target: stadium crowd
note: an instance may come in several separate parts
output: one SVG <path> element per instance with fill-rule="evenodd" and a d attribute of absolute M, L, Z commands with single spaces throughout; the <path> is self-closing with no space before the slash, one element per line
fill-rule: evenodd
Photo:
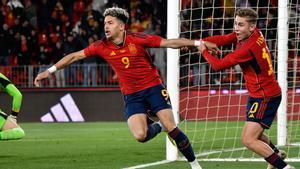
<path fill-rule="evenodd" d="M 148 0 L 110 0 L 106 1 L 88 0 L 2 0 L 0 4 L 1 13 L 0 14 L 0 45 L 2 49 L 0 51 L 0 65 L 5 66 L 42 65 L 46 67 L 58 61 L 66 54 L 85 48 L 90 44 L 104 37 L 103 24 L 103 12 L 106 7 L 117 6 L 126 9 L 130 12 L 130 21 L 128 25 L 128 29 L 133 32 L 142 32 L 164 36 L 166 33 L 166 7 L 166 1 Z M 105 64 L 104 60 L 95 57 L 91 59 L 87 59 L 77 65 L 83 66 L 84 70 L 81 74 L 85 74 L 92 69 L 95 74 L 96 65 L 101 63 Z M 66 70 L 63 74 L 71 78 L 67 80 L 73 84 L 79 81 L 72 82 L 72 76 L 77 76 L 73 70 Z M 160 53 L 164 55 L 164 51 L 150 51 L 154 58 L 156 53 Z M 96 79 L 91 79 L 93 85 L 96 85 Z M 64 82 L 57 86 L 65 86 Z"/>

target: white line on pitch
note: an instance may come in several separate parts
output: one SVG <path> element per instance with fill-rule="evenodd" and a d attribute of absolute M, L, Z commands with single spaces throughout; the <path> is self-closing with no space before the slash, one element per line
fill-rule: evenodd
<path fill-rule="evenodd" d="M 159 161 L 151 163 L 143 164 L 139 165 L 126 168 L 122 168 L 125 169 L 136 169 L 148 167 L 157 165 L 166 164 L 171 162 L 173 161 L 165 160 L 161 160 L 163 161 Z"/>

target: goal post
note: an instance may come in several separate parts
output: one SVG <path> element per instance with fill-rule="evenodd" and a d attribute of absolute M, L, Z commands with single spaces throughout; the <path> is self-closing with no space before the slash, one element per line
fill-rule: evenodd
<path fill-rule="evenodd" d="M 273 65 L 280 85 L 282 89 L 282 101 L 278 111 L 277 120 L 274 120 L 271 129 L 265 132 L 278 147 L 288 152 L 288 161 L 300 161 L 300 9 L 299 1 L 292 0 L 274 1 L 270 0 L 262 1 L 243 1 L 239 4 L 235 1 L 223 1 L 217 0 L 207 1 L 185 0 L 168 0 L 168 7 L 167 38 L 181 38 L 195 39 L 204 38 L 208 36 L 228 34 L 233 31 L 233 24 L 236 8 L 251 7 L 259 13 L 258 26 L 264 35 L 272 56 Z M 249 93 L 246 89 L 242 73 L 239 66 L 219 72 L 214 72 L 202 56 L 195 50 L 185 53 L 179 50 L 167 49 L 167 84 L 173 108 L 174 115 L 176 122 L 184 132 L 188 135 L 198 159 L 210 161 L 261 161 L 261 158 L 245 148 L 240 141 L 242 129 L 245 121 L 245 110 Z M 171 144 L 167 138 L 166 158 L 171 161 L 181 159 L 175 146 Z M 233 46 L 221 47 L 222 57 L 233 50 Z"/>
<path fill-rule="evenodd" d="M 288 53 L 288 4 L 287 0 L 280 0 L 278 6 L 278 57 L 278 70 L 278 82 L 281 88 L 282 92 L 282 100 L 280 105 L 278 109 L 277 122 L 278 122 L 277 131 L 277 144 L 280 146 L 284 146 L 286 145 L 287 137 L 287 88 L 288 90 L 287 83 L 287 75 Z"/>
<path fill-rule="evenodd" d="M 179 122 L 179 67 L 179 53 L 178 49 L 174 49 L 168 48 L 167 51 L 167 89 L 169 93 L 171 102 L 172 104 L 172 108 L 175 121 L 176 124 L 180 123 Z M 174 38 L 178 38 L 179 36 L 179 0 L 168 0 L 167 5 L 168 3 L 167 10 L 167 38 L 169 39 Z M 172 161 L 177 160 L 178 158 L 178 151 L 176 147 L 171 142 L 168 138 L 168 135 L 166 138 L 166 159 Z"/>

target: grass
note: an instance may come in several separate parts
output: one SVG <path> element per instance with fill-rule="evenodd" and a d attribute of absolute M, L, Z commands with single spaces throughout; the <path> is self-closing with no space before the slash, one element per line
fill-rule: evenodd
<path fill-rule="evenodd" d="M 125 122 L 98 122 L 96 123 L 36 123 L 25 123 L 21 124 L 26 133 L 26 137 L 20 140 L 12 141 L 0 141 L 0 160 L 1 158 L 0 168 L 11 169 L 118 169 L 148 163 L 159 161 L 165 159 L 165 135 L 161 134 L 153 140 L 147 143 L 143 144 L 136 142 L 131 135 Z M 255 164 L 255 168 L 266 168 L 266 163 L 260 162 L 201 162 L 202 167 L 205 169 L 231 168 L 229 169 L 251 169 Z M 162 169 L 166 168 L 179 169 L 187 169 L 190 167 L 186 162 L 178 161 L 171 163 L 149 167 L 146 169 Z M 297 167 L 300 168 L 300 163 L 291 163 Z M 197 150 L 200 147 L 196 146 Z M 188 134 L 192 137 L 191 133 Z"/>

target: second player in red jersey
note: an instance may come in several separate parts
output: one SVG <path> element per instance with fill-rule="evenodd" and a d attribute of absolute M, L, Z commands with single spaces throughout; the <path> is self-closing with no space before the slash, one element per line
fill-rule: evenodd
<path fill-rule="evenodd" d="M 234 32 L 230 34 L 222 36 L 216 36 L 205 38 L 205 41 L 213 42 L 220 46 L 231 44 L 236 44 L 236 49 L 221 59 L 217 58 L 209 53 L 204 44 L 200 44 L 199 50 L 215 71 L 216 70 L 222 70 L 239 64 L 243 72 L 246 83 L 246 86 L 250 94 L 247 105 L 246 116 L 246 120 L 242 134 L 242 142 L 246 147 L 264 158 L 269 164 L 267 169 L 272 169 L 276 168 L 281 169 L 295 169 L 283 161 L 282 157 L 285 157 L 284 152 L 278 150 L 264 132 L 265 129 L 269 129 L 275 117 L 281 101 L 281 90 L 276 80 L 269 51 L 264 38 L 260 31 L 256 28 L 257 14 L 255 11 L 249 8 L 238 9 L 236 13 L 234 24 Z"/>
<path fill-rule="evenodd" d="M 281 94 L 281 90 L 275 76 L 273 69 L 270 52 L 267 46 L 264 38 L 261 32 L 256 28 L 255 28 L 251 34 L 247 39 L 242 41 L 238 41 L 238 34 L 234 32 L 230 34 L 222 36 L 215 36 L 206 38 L 203 40 L 215 43 L 219 46 L 234 44 L 236 45 L 236 49 L 231 53 L 227 55 L 219 61 L 206 50 L 203 53 L 204 57 L 210 62 L 214 70 L 220 70 L 231 67 L 235 65 L 239 64 L 243 72 L 246 83 L 246 86 L 249 91 L 250 96 L 258 98 L 275 96 Z"/>

